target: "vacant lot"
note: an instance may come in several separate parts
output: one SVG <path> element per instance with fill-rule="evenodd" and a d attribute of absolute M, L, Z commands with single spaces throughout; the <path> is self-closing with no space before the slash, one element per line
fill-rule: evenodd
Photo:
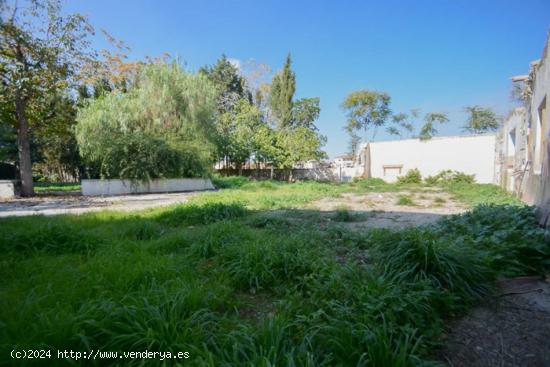
<path fill-rule="evenodd" d="M 131 213 L 107 211 L 71 216 L 7 218 L 0 220 L 0 244 L 3 255 L 0 261 L 0 352 L 3 360 L 14 347 L 114 351 L 188 351 L 191 357 L 183 365 L 296 366 L 408 366 L 435 359 L 445 331 L 446 319 L 462 314 L 491 291 L 496 277 L 547 273 L 550 249 L 548 232 L 536 227 L 532 211 L 494 186 L 457 184 L 434 187 L 418 185 L 396 186 L 370 180 L 347 184 L 252 182 L 234 177 L 216 182 L 223 190 L 194 196 L 187 203 Z M 376 230 L 377 224 L 398 223 Z"/>

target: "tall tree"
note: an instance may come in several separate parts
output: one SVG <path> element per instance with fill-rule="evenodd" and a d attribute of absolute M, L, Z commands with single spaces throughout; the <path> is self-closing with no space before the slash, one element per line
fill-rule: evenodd
<path fill-rule="evenodd" d="M 243 163 L 257 151 L 259 145 L 256 138 L 256 131 L 263 123 L 262 116 L 260 111 L 257 106 L 242 98 L 231 111 L 227 112 L 220 116 L 220 120 L 218 125 L 218 129 L 222 129 L 222 133 L 226 138 L 223 153 L 228 158 L 237 165 L 237 169 L 241 171 Z"/>
<path fill-rule="evenodd" d="M 220 113 L 228 112 L 237 105 L 238 101 L 244 98 L 251 102 L 252 96 L 246 86 L 246 80 L 239 72 L 238 68 L 224 55 L 214 64 L 216 65 L 203 67 L 198 71 L 207 76 L 210 81 L 219 89 L 218 106 Z"/>
<path fill-rule="evenodd" d="M 79 14 L 62 14 L 61 0 L 32 0 L 25 3 L 25 7 L 19 8 L 16 0 L 14 3 L 1 2 L 0 17 L 0 75 L 2 84 L 15 111 L 14 123 L 17 134 L 18 157 L 21 183 L 21 195 L 30 196 L 33 192 L 31 153 L 29 132 L 31 124 L 40 123 L 32 117 L 40 117 L 31 111 L 40 109 L 41 96 L 66 89 L 74 80 L 75 76 L 84 64 L 89 62 L 94 55 L 89 52 L 89 36 L 94 32 L 86 18 Z"/>
<path fill-rule="evenodd" d="M 292 125 L 296 127 L 304 127 L 316 130 L 314 123 L 320 115 L 320 105 L 319 107 L 320 100 L 318 96 L 313 98 L 303 98 L 296 101 L 293 106 L 292 115 Z"/>
<path fill-rule="evenodd" d="M 413 109 L 410 114 L 402 113 L 395 114 L 391 118 L 391 125 L 387 127 L 386 131 L 391 135 L 395 135 L 403 138 L 405 134 L 412 135 L 414 131 L 413 121 L 410 119 L 416 119 L 418 116 L 418 109 Z"/>
<path fill-rule="evenodd" d="M 347 115 L 347 123 L 346 128 L 349 132 L 363 130 L 366 134 L 369 129 L 379 127 L 386 124 L 391 114 L 391 111 L 389 106 L 391 98 L 388 94 L 381 92 L 366 90 L 361 90 L 350 93 L 341 105 Z"/>
<path fill-rule="evenodd" d="M 291 70 L 291 55 L 288 53 L 283 69 L 273 77 L 270 94 L 269 95 L 269 106 L 279 128 L 287 127 L 292 122 L 293 99 L 296 87 L 295 73 Z"/>
<path fill-rule="evenodd" d="M 448 116 L 444 113 L 431 112 L 426 114 L 424 118 L 424 123 L 420 130 L 419 137 L 420 140 L 428 140 L 432 138 L 437 132 L 435 125 L 436 123 L 443 124 L 449 121 Z"/>
<path fill-rule="evenodd" d="M 361 141 L 361 139 L 359 135 L 354 131 L 348 131 L 349 135 L 350 135 L 348 145 L 348 153 L 354 156 L 354 157 L 357 155 Z"/>
<path fill-rule="evenodd" d="M 475 134 L 483 133 L 497 130 L 500 125 L 499 119 L 493 110 L 487 107 L 476 106 L 469 106 L 464 108 L 465 112 L 468 114 L 468 118 L 466 124 L 463 128 L 465 130 Z"/>

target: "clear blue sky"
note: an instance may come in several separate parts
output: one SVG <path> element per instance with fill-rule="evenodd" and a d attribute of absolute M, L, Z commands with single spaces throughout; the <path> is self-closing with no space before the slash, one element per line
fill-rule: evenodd
<path fill-rule="evenodd" d="M 509 98 L 510 76 L 527 73 L 530 60 L 540 58 L 550 23 L 550 0 L 457 0 L 315 1 L 278 1 L 134 0 L 69 0 L 66 9 L 86 14 L 97 28 L 104 28 L 116 37 L 125 41 L 132 50 L 132 59 L 168 52 L 180 56 L 191 70 L 213 63 L 223 53 L 232 58 L 244 61 L 249 59 L 268 64 L 275 70 L 280 69 L 288 51 L 292 54 L 297 78 L 297 97 L 320 97 L 322 111 L 317 125 L 328 140 L 326 151 L 332 156 L 346 152 L 348 138 L 344 131 L 345 117 L 339 106 L 347 93 L 359 89 L 375 89 L 389 93 L 392 98 L 392 108 L 396 113 L 418 107 L 424 112 L 439 111 L 448 113 L 452 121 L 440 129 L 440 135 L 459 134 L 465 119 L 462 107 L 474 104 L 489 106 L 504 116 L 512 106 Z M 104 42 L 98 38 L 95 46 L 103 48 Z M 376 138 L 389 138 L 385 133 L 379 132 Z"/>

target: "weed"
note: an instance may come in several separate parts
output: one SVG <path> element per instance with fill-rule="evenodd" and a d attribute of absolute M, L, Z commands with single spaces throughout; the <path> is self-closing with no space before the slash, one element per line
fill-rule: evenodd
<path fill-rule="evenodd" d="M 415 206 L 416 204 L 410 196 L 408 196 L 400 195 L 396 203 L 397 205 L 406 206 Z"/>
<path fill-rule="evenodd" d="M 442 204 L 446 203 L 446 200 L 444 198 L 440 197 L 436 197 L 434 200 L 434 203 L 437 204 Z"/>
<path fill-rule="evenodd" d="M 345 184 L 305 182 L 292 184 L 220 178 L 229 189 L 194 197 L 188 204 L 133 213 L 105 211 L 73 216 L 12 218 L 0 220 L 0 249 L 4 255 L 0 260 L 0 353 L 9 353 L 10 348 L 46 346 L 50 348 L 81 350 L 97 349 L 112 350 L 190 351 L 194 364 L 208 366 L 229 365 L 366 366 L 402 366 L 425 365 L 443 331 L 444 320 L 462 312 L 487 292 L 492 280 L 501 275 L 546 274 L 550 273 L 550 233 L 537 226 L 532 209 L 519 205 L 482 205 L 465 214 L 448 217 L 427 227 L 397 231 L 378 229 L 366 232 L 350 231 L 346 226 L 327 220 L 321 212 L 302 209 L 309 203 L 323 197 L 334 197 L 345 192 L 398 191 L 404 187 L 367 179 Z M 465 203 L 487 202 L 517 204 L 516 200 L 495 186 L 457 183 L 440 186 Z M 253 297 L 259 293 L 269 297 L 269 310 L 252 319 L 239 311 L 238 296 L 246 292 Z M 340 215 L 346 222 L 356 214 L 342 207 Z"/>
<path fill-rule="evenodd" d="M 419 170 L 415 168 L 415 169 L 408 170 L 408 172 L 403 176 L 399 176 L 397 179 L 397 183 L 400 184 L 420 184 L 422 181 L 422 176 Z"/>
<path fill-rule="evenodd" d="M 332 217 L 330 218 L 334 221 L 339 222 L 354 222 L 363 221 L 366 219 L 366 215 L 362 213 L 355 213 L 351 211 L 346 207 L 338 207 Z"/>

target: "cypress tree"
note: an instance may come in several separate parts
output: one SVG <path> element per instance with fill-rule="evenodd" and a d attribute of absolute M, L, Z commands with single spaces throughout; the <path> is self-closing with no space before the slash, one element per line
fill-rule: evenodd
<path fill-rule="evenodd" d="M 295 75 L 291 68 L 291 55 L 288 54 L 282 71 L 275 75 L 272 81 L 271 91 L 269 97 L 269 104 L 272 113 L 280 129 L 288 126 L 291 124 L 293 103 L 293 98 L 295 91 L 296 84 Z"/>

